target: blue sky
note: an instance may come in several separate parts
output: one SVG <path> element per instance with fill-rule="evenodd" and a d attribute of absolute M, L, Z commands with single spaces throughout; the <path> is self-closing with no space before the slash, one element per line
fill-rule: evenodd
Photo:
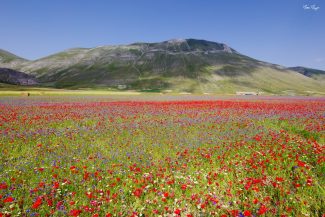
<path fill-rule="evenodd" d="M 93 47 L 102 45 L 125 44 L 136 42 L 157 42 L 175 38 L 192 38 L 203 39 L 225 43 L 240 52 L 254 58 L 287 66 L 303 65 L 316 68 L 325 69 L 325 1 L 321 0 L 113 0 L 0 0 L 0 48 L 29 59 L 35 59 L 73 47 Z M 311 5 L 315 5 L 319 10 L 310 9 Z"/>

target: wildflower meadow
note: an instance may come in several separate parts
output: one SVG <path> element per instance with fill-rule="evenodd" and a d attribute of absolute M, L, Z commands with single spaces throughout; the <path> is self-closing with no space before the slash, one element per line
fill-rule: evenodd
<path fill-rule="evenodd" d="M 154 100 L 137 101 L 126 100 L 112 101 L 101 98 L 95 99 L 53 100 L 42 98 L 15 97 L 0 99 L 0 217 L 23 216 L 174 216 L 235 216 L 325 216 L 325 151 L 324 147 L 325 113 L 325 100 L 321 98 L 227 99 L 211 100 L 185 100 L 160 101 Z"/>

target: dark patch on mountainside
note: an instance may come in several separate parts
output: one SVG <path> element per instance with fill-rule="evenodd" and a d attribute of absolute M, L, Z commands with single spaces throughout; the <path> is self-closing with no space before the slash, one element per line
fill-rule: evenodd
<path fill-rule="evenodd" d="M 315 75 L 325 75 L 325 71 L 321 70 L 320 70 L 309 68 L 298 66 L 296 67 L 290 67 L 287 69 L 295 71 L 299 73 L 309 77 L 313 77 Z"/>
<path fill-rule="evenodd" d="M 11 84 L 28 86 L 30 85 L 34 85 L 38 84 L 38 83 L 35 77 L 22 72 L 6 68 L 0 68 L 0 82 L 3 83 Z"/>

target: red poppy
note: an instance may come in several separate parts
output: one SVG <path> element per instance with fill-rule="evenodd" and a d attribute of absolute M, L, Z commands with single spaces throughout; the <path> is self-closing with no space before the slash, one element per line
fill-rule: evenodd
<path fill-rule="evenodd" d="M 53 187 L 53 189 L 58 189 L 59 187 L 59 182 L 54 182 Z"/>
<path fill-rule="evenodd" d="M 10 197 L 7 197 L 4 201 L 4 203 L 9 203 L 14 201 L 14 198 Z"/>
<path fill-rule="evenodd" d="M 177 209 L 173 212 L 177 215 L 180 215 L 181 211 L 180 209 Z"/>
<path fill-rule="evenodd" d="M 266 205 L 262 205 L 259 210 L 258 213 L 260 215 L 262 215 L 267 212 L 267 208 L 264 206 Z"/>
<path fill-rule="evenodd" d="M 140 197 L 143 192 L 144 191 L 140 188 L 136 188 L 138 189 L 135 189 L 133 193 L 135 195 L 133 196 Z"/>
<path fill-rule="evenodd" d="M 306 165 L 306 163 L 302 161 L 298 160 L 298 166 L 303 167 L 307 166 Z"/>
<path fill-rule="evenodd" d="M 8 186 L 6 183 L 0 183 L 0 189 L 6 189 Z"/>
<path fill-rule="evenodd" d="M 76 217 L 80 215 L 82 211 L 83 210 L 74 209 L 70 211 L 69 215 L 72 216 Z"/>
<path fill-rule="evenodd" d="M 38 209 L 38 208 L 42 203 L 42 198 L 40 197 L 39 196 L 33 204 L 32 207 L 34 209 Z"/>
<path fill-rule="evenodd" d="M 280 182 L 284 181 L 284 179 L 280 177 L 276 177 L 276 181 Z"/>
<path fill-rule="evenodd" d="M 246 209 L 243 213 L 244 216 L 251 216 L 251 212 L 247 210 Z"/>

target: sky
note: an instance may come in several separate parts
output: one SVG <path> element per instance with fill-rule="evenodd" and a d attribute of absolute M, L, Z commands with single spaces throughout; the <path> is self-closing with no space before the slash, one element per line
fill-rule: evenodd
<path fill-rule="evenodd" d="M 321 69 L 325 69 L 325 0 L 319 0 L 53 0 L 0 0 L 0 48 L 25 58 L 33 60 L 64 50 L 77 47 L 93 47 L 105 45 L 127 44 L 137 42 L 157 42 L 172 39 L 190 38 L 201 39 L 225 43 L 241 53 L 257 59 L 286 66 L 303 66 Z"/>

